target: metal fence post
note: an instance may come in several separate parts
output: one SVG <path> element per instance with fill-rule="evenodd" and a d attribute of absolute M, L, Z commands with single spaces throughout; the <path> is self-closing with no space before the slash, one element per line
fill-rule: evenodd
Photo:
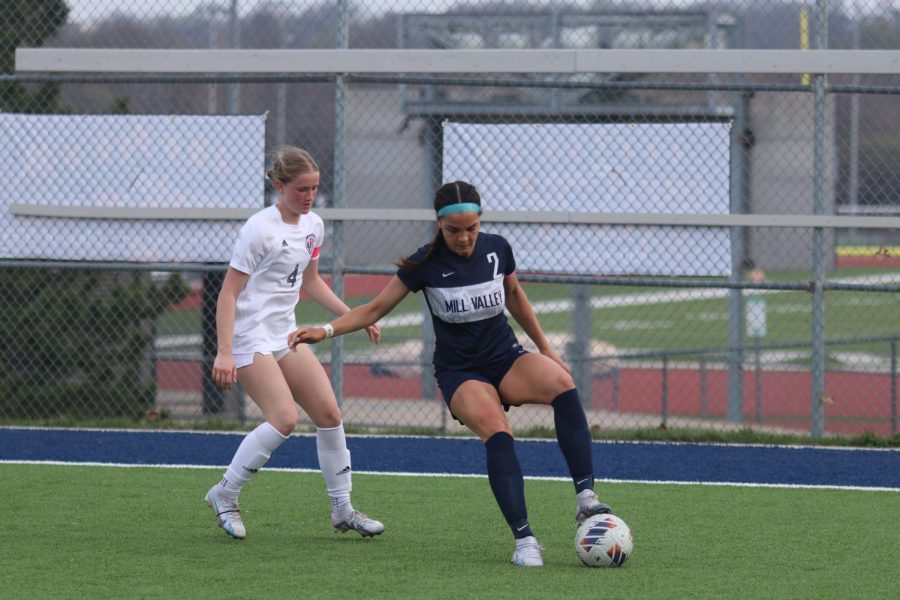
<path fill-rule="evenodd" d="M 824 431 L 824 406 L 821 400 L 824 394 L 825 364 L 825 311 L 824 288 L 825 270 L 824 247 L 824 230 L 820 227 L 814 227 L 812 243 L 813 247 L 812 326 L 812 345 L 811 436 L 815 438 L 821 437 Z M 820 215 L 824 213 L 825 179 L 827 175 L 825 163 L 825 129 L 826 125 L 825 106 L 825 74 L 816 74 L 813 79 L 814 91 L 813 185 L 813 214 Z M 817 0 L 816 7 L 817 47 L 821 49 L 827 49 L 827 0 Z"/>
<path fill-rule="evenodd" d="M 700 356 L 699 369 L 699 388 L 700 416 L 706 418 L 708 414 L 707 364 L 706 355 L 704 354 Z"/>
<path fill-rule="evenodd" d="M 573 335 L 569 350 L 573 378 L 583 406 L 589 408 L 592 402 L 592 365 L 590 347 L 590 341 L 592 336 L 590 299 L 591 295 L 591 285 L 575 284 L 572 288 L 574 306 L 572 324 Z"/>
<path fill-rule="evenodd" d="M 424 208 L 433 209 L 433 195 L 435 191 L 442 183 L 442 140 L 443 130 L 441 120 L 435 117 L 429 117 L 424 120 L 422 138 L 424 146 L 423 156 L 426 163 L 423 167 L 426 191 L 423 201 Z M 423 295 L 421 303 L 421 312 L 423 321 L 422 336 L 422 353 L 420 359 L 422 366 L 420 381 L 423 400 L 434 400 L 437 396 L 437 388 L 433 370 L 432 358 L 435 350 L 435 338 L 431 315 Z M 436 229 L 434 222 L 424 223 L 423 232 L 423 238 L 426 242 L 430 242 Z M 446 414 L 442 414 L 441 430 L 446 431 Z"/>
<path fill-rule="evenodd" d="M 231 0 L 229 11 L 229 48 L 236 49 L 241 47 L 240 23 L 238 7 L 238 0 Z M 227 85 L 227 102 L 229 114 L 238 114 L 240 111 L 240 83 L 236 82 L 232 82 Z"/>
<path fill-rule="evenodd" d="M 668 354 L 664 353 L 662 357 L 661 390 L 661 428 L 667 428 L 668 403 Z"/>
<path fill-rule="evenodd" d="M 733 423 L 741 423 L 743 419 L 743 297 L 741 288 L 734 286 L 728 292 L 729 319 L 728 326 L 729 346 L 728 361 L 728 420 Z M 731 169 L 729 187 L 731 214 L 744 214 L 748 211 L 744 197 L 747 159 L 747 150 L 744 144 L 744 131 L 746 127 L 745 99 L 742 95 L 735 103 L 735 118 L 732 124 L 730 150 Z M 742 281 L 746 258 L 745 231 L 740 227 L 730 227 L 731 264 L 730 282 L 737 284 Z"/>
<path fill-rule="evenodd" d="M 755 342 L 754 346 L 755 356 L 755 413 L 755 422 L 758 424 L 762 423 L 763 419 L 761 401 L 762 403 L 761 360 L 761 356 L 760 337 L 754 337 Z"/>
<path fill-rule="evenodd" d="M 897 339 L 892 339 L 890 343 L 891 363 L 891 433 L 896 435 L 898 426 L 897 399 Z"/>
<path fill-rule="evenodd" d="M 344 157 L 346 130 L 346 84 L 343 74 L 337 74 L 335 82 L 335 131 L 334 154 L 334 173 L 332 203 L 333 208 L 341 208 L 345 205 L 346 169 Z M 333 250 L 334 257 L 332 265 L 332 288 L 337 296 L 343 298 L 344 294 L 344 272 L 345 260 L 343 244 L 344 224 L 339 221 L 335 221 L 332 228 Z M 343 390 L 344 369 L 343 350 L 343 338 L 339 336 L 332 339 L 330 358 L 331 364 L 331 383 L 339 405 L 343 404 L 344 395 Z M 349 47 L 349 8 L 346 0 L 338 0 L 336 48 L 345 48 Z"/>

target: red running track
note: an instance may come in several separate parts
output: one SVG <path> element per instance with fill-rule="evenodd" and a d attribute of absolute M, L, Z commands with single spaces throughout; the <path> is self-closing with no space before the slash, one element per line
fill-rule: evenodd
<path fill-rule="evenodd" d="M 891 436 L 891 377 L 887 374 L 829 372 L 826 376 L 826 387 L 830 400 L 825 406 L 826 432 L 847 435 L 870 431 L 881 436 Z M 760 400 L 757 408 L 757 379 L 754 372 L 744 372 L 743 412 L 746 423 L 806 431 L 810 430 L 811 376 L 807 371 L 766 371 L 759 376 Z M 593 379 L 592 408 L 624 414 L 662 414 L 663 383 L 662 370 L 653 368 L 625 368 Z M 728 414 L 727 371 L 723 369 L 706 369 L 705 378 L 698 369 L 668 369 L 666 416 L 710 417 L 720 419 Z M 344 373 L 344 395 L 348 397 L 373 397 L 403 401 L 421 399 L 421 383 L 419 377 L 402 377 L 373 374 L 370 365 L 346 365 Z M 157 382 L 160 389 L 199 392 L 202 383 L 200 362 L 159 361 L 157 365 Z"/>

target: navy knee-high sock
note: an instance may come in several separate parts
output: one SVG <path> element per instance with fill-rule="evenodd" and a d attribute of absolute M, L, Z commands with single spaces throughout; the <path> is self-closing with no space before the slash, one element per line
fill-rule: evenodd
<path fill-rule="evenodd" d="M 552 403 L 556 433 L 559 446 L 566 461 L 576 489 L 576 493 L 593 488 L 594 481 L 591 448 L 591 437 L 585 414 L 580 402 L 577 390 L 573 388 L 557 396 Z"/>
<path fill-rule="evenodd" d="M 485 443 L 489 483 L 498 504 L 516 539 L 522 538 L 533 535 L 527 520 L 527 512 L 524 491 L 524 479 L 518 459 L 514 449 L 514 442 L 512 436 L 505 432 L 498 432 L 490 437 Z"/>

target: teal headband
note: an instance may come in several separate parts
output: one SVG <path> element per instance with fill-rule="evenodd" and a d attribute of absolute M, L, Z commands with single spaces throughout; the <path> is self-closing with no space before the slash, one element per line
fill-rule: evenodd
<path fill-rule="evenodd" d="M 437 211 L 437 216 L 442 217 L 448 214 L 456 213 L 473 212 L 479 213 L 481 211 L 481 207 L 479 204 L 471 202 L 463 202 L 459 203 L 451 204 L 443 207 Z"/>

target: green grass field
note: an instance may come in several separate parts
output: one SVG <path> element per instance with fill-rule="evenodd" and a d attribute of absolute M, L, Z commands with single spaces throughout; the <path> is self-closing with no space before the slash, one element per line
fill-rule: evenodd
<path fill-rule="evenodd" d="M 484 478 L 397 477 L 356 474 L 353 504 L 385 522 L 386 533 L 368 541 L 351 534 L 333 534 L 328 523 L 329 506 L 320 475 L 262 471 L 241 494 L 248 539 L 236 542 L 222 533 L 202 498 L 222 469 L 107 468 L 4 464 L 0 466 L 0 499 L 5 510 L 0 539 L 0 595 L 5 598 L 608 598 L 867 598 L 900 598 L 900 538 L 897 534 L 900 494 L 887 492 L 598 483 L 598 491 L 634 529 L 635 553 L 621 569 L 590 569 L 580 565 L 574 551 L 574 498 L 569 482 L 527 480 L 530 521 L 544 547 L 545 568 L 524 570 L 508 564 L 514 545 Z"/>

